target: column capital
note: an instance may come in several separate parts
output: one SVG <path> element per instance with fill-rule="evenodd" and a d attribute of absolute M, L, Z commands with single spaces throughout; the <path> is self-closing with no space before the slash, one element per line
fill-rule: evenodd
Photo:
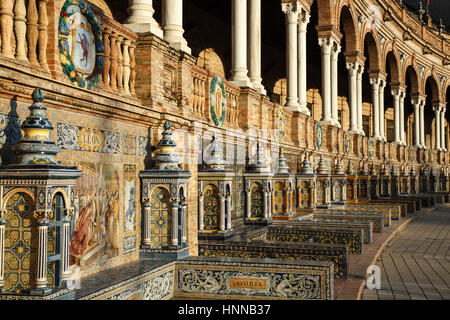
<path fill-rule="evenodd" d="M 332 46 L 333 48 L 334 43 L 333 39 L 329 38 L 319 38 L 318 41 L 319 45 L 322 49 L 322 54 L 329 55 L 331 54 Z"/>
<path fill-rule="evenodd" d="M 377 78 L 370 78 L 370 84 L 374 87 L 379 87 L 382 80 L 380 78 L 376 77 Z"/>
<path fill-rule="evenodd" d="M 291 24 L 295 23 L 296 25 L 298 22 L 299 12 L 301 9 L 300 4 L 296 2 L 292 2 L 294 3 L 283 3 L 281 4 L 282 10 L 285 15 L 286 19 L 286 23 Z"/>
<path fill-rule="evenodd" d="M 340 44 L 334 43 L 336 44 L 332 47 L 331 52 L 331 60 L 336 60 L 338 59 L 338 55 L 341 51 L 341 47 Z"/>
<path fill-rule="evenodd" d="M 333 25 L 327 25 L 323 26 L 316 26 L 316 29 L 318 34 L 318 38 L 331 38 L 335 43 L 340 44 L 340 42 L 343 36 L 341 32 Z"/>
<path fill-rule="evenodd" d="M 45 210 L 35 210 L 33 216 L 38 222 L 38 224 L 43 225 L 47 224 L 49 220 L 53 218 L 53 211 L 51 210 L 47 209 Z"/>
<path fill-rule="evenodd" d="M 75 213 L 75 209 L 73 208 L 67 208 L 69 209 L 64 209 L 64 214 L 63 212 L 64 217 L 64 221 L 66 221 L 70 222 L 70 221 L 74 215 Z"/>
<path fill-rule="evenodd" d="M 5 224 L 5 220 L 6 210 L 0 210 L 0 225 L 1 225 Z"/>
<path fill-rule="evenodd" d="M 307 12 L 304 10 L 302 10 L 300 14 L 299 12 L 298 21 L 299 27 L 298 31 L 301 32 L 306 32 L 307 26 L 309 24 L 311 15 Z"/>
<path fill-rule="evenodd" d="M 347 70 L 350 72 L 350 75 L 356 77 L 358 70 L 359 65 L 355 62 L 347 62 L 346 65 Z"/>

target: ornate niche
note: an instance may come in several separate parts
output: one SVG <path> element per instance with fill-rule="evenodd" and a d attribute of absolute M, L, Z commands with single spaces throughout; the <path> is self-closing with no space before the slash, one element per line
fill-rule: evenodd
<path fill-rule="evenodd" d="M 279 220 L 288 220 L 293 218 L 294 203 L 294 189 L 295 179 L 294 175 L 289 173 L 289 167 L 283 151 L 280 147 L 279 160 L 279 166 L 278 173 L 274 175 L 273 180 L 273 189 L 271 197 L 272 199 L 272 207 L 273 213 L 272 218 Z"/>
<path fill-rule="evenodd" d="M 419 187 L 419 178 L 416 174 L 414 166 L 411 166 L 410 175 L 410 190 L 411 194 L 416 194 L 420 192 Z"/>
<path fill-rule="evenodd" d="M 82 175 L 75 166 L 60 165 L 55 160 L 60 150 L 53 140 L 53 128 L 47 117 L 47 108 L 43 105 L 44 97 L 40 89 L 36 89 L 32 94 L 33 103 L 29 109 L 31 113 L 21 126 L 24 133 L 17 145 L 19 162 L 16 164 L 1 166 L 0 173 L 0 283 L 1 299 L 8 299 L 9 295 L 29 300 L 29 296 L 37 296 L 52 295 L 52 300 L 69 294 L 75 289 L 69 285 L 71 277 L 69 269 L 69 254 L 71 218 L 74 214 L 74 187 L 76 179 Z"/>
<path fill-rule="evenodd" d="M 231 237 L 232 231 L 232 200 L 234 172 L 226 169 L 221 144 L 214 135 L 211 142 L 205 149 L 203 153 L 204 170 L 198 172 L 199 198 L 199 239 L 203 240 L 208 239 L 227 239 Z"/>
<path fill-rule="evenodd" d="M 328 163 L 325 162 L 321 154 L 316 172 L 317 194 L 316 204 L 317 208 L 329 208 L 331 204 L 331 192 L 332 184 L 330 172 Z"/>
<path fill-rule="evenodd" d="M 449 186 L 448 179 L 447 169 L 443 167 L 442 167 L 440 171 L 440 191 L 445 191 L 445 192 L 449 190 Z"/>
<path fill-rule="evenodd" d="M 436 175 L 434 169 L 435 168 L 430 168 L 429 179 L 430 188 L 429 191 L 432 192 L 438 192 L 439 184 L 439 176 Z"/>
<path fill-rule="evenodd" d="M 140 255 L 144 257 L 157 258 L 165 257 L 179 259 L 189 255 L 186 232 L 187 212 L 188 181 L 191 176 L 190 171 L 184 171 L 179 168 L 180 159 L 176 153 L 176 145 L 172 138 L 171 125 L 168 120 L 164 126 L 163 137 L 157 145 L 157 151 L 154 159 L 154 165 L 153 169 L 141 171 L 139 175 L 142 181 L 142 201 L 144 209 L 142 228 L 143 231 Z"/>
<path fill-rule="evenodd" d="M 380 195 L 382 198 L 385 197 L 390 197 L 391 195 L 391 178 L 386 164 L 383 164 L 381 169 L 380 176 Z"/>
<path fill-rule="evenodd" d="M 346 171 L 346 195 L 347 203 L 358 203 L 358 176 L 355 174 L 351 160 L 349 160 L 348 165 Z"/>
<path fill-rule="evenodd" d="M 375 166 L 372 162 L 370 173 L 370 198 L 372 199 L 376 199 L 380 197 L 380 178 L 376 171 Z"/>
<path fill-rule="evenodd" d="M 265 156 L 258 142 L 257 144 L 256 157 L 255 162 L 248 166 L 248 171 L 243 173 L 244 177 L 246 200 L 246 212 L 244 224 L 251 225 L 266 225 L 271 223 L 272 217 L 272 205 L 271 207 L 272 200 L 271 198 L 273 173 L 269 171 Z"/>
<path fill-rule="evenodd" d="M 300 172 L 296 175 L 297 195 L 297 211 L 304 212 L 310 212 L 316 208 L 316 176 L 314 172 L 312 165 L 311 167 L 310 154 L 306 151 L 302 164 Z"/>
<path fill-rule="evenodd" d="M 403 166 L 401 175 L 400 180 L 401 181 L 400 184 L 401 195 L 406 195 L 406 196 L 410 195 L 410 174 L 408 173 L 407 166 L 405 163 Z"/>
<path fill-rule="evenodd" d="M 359 170 L 358 181 L 358 199 L 361 200 L 370 200 L 371 194 L 371 182 L 367 166 L 367 160 L 363 160 L 360 164 Z"/>
<path fill-rule="evenodd" d="M 400 177 L 398 172 L 396 169 L 395 165 L 392 165 L 391 174 L 391 191 L 393 196 L 397 196 L 400 195 L 401 190 L 400 187 Z"/>
<path fill-rule="evenodd" d="M 419 178 L 420 184 L 420 192 L 422 193 L 426 193 L 430 191 L 430 181 L 428 173 L 428 171 L 423 165 L 420 170 L 420 174 Z"/>
<path fill-rule="evenodd" d="M 344 205 L 347 200 L 347 191 L 346 193 L 347 181 L 346 176 L 342 162 L 340 158 L 337 158 L 333 169 L 333 173 L 331 179 L 331 183 L 332 187 L 331 192 L 332 203 L 338 205 Z"/>

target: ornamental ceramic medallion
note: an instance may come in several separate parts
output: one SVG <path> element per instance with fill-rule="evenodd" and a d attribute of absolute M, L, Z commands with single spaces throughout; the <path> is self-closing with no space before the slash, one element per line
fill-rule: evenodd
<path fill-rule="evenodd" d="M 224 85 L 222 79 L 219 77 L 214 77 L 211 82 L 210 93 L 210 111 L 211 117 L 215 125 L 219 127 L 223 126 L 225 120 L 226 114 L 226 94 Z"/>
<path fill-rule="evenodd" d="M 348 154 L 350 153 L 351 147 L 351 141 L 350 137 L 348 133 L 346 133 L 344 137 L 344 143 L 345 153 Z"/>
<path fill-rule="evenodd" d="M 316 145 L 318 150 L 320 150 L 322 148 L 323 144 L 323 126 L 322 128 L 321 123 L 317 123 L 316 128 Z"/>
<path fill-rule="evenodd" d="M 374 154 L 374 144 L 373 140 L 370 140 L 368 146 L 368 148 L 369 158 L 372 159 Z"/>
<path fill-rule="evenodd" d="M 104 47 L 102 43 L 102 39 L 101 30 L 92 9 L 82 0 L 67 0 L 62 7 L 59 22 L 59 39 L 60 61 L 64 72 L 72 83 L 82 88 L 90 89 L 98 83 L 99 76 L 103 68 L 103 57 Z"/>
<path fill-rule="evenodd" d="M 277 131 L 277 137 L 281 142 L 284 138 L 286 134 L 286 127 L 287 129 L 286 120 L 286 115 L 281 106 L 278 106 L 275 111 L 275 118 L 274 120 L 275 128 Z"/>
<path fill-rule="evenodd" d="M 414 162 L 414 150 L 411 146 L 409 153 L 409 160 L 410 162 Z"/>

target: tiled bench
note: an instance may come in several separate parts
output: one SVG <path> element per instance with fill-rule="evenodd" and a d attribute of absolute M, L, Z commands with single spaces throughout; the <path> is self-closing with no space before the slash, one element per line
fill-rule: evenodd
<path fill-rule="evenodd" d="M 277 221 L 276 225 L 288 225 L 311 226 L 317 226 L 325 228 L 337 228 L 355 230 L 360 231 L 358 230 L 363 230 L 364 242 L 366 244 L 372 243 L 373 239 L 373 229 L 372 222 L 359 222 L 337 221 L 313 221 L 311 216 L 307 215 L 309 216 L 299 217 L 298 220 L 292 220 L 288 222 L 278 223 Z"/>
<path fill-rule="evenodd" d="M 344 214 L 365 215 L 370 214 L 375 215 L 379 215 L 382 219 L 382 224 L 385 226 L 389 227 L 391 224 L 391 216 L 390 209 L 385 209 L 380 212 L 376 212 L 368 209 L 363 209 L 350 211 L 346 209 L 322 209 L 317 211 L 317 213 L 337 214 L 346 215 Z"/>
<path fill-rule="evenodd" d="M 286 242 L 313 243 L 343 244 L 347 245 L 350 253 L 361 254 L 363 249 L 363 231 L 349 230 L 345 230 L 338 227 L 334 229 L 315 226 L 282 226 L 280 227 L 273 225 L 268 227 L 267 236 L 267 241 Z"/>
<path fill-rule="evenodd" d="M 339 221 L 362 222 L 360 221 L 368 222 L 372 222 L 373 227 L 373 231 L 378 233 L 383 231 L 384 227 L 384 216 L 377 214 L 373 214 L 367 213 L 359 214 L 355 213 L 349 214 L 331 213 L 327 213 L 317 212 L 319 213 L 314 213 L 312 219 L 315 221 L 321 221 L 330 220 Z"/>
<path fill-rule="evenodd" d="M 229 257 L 252 258 L 258 259 L 269 258 L 287 260 L 298 260 L 321 261 L 326 261 L 334 263 L 334 278 L 346 278 L 348 271 L 348 245 L 340 244 L 312 243 L 296 243 L 257 241 L 253 242 L 202 242 L 198 244 L 199 256 L 216 257 Z"/>
<path fill-rule="evenodd" d="M 408 213 L 414 214 L 416 211 L 421 209 L 417 209 L 415 200 L 407 198 L 403 199 L 394 199 L 396 200 L 391 199 L 375 200 L 373 199 L 367 202 L 367 204 L 385 204 L 396 205 L 401 206 L 401 215 L 402 217 L 406 217 Z"/>
<path fill-rule="evenodd" d="M 366 211 L 373 212 L 382 213 L 386 215 L 388 214 L 388 211 L 390 211 L 390 218 L 393 220 L 400 220 L 402 211 L 401 210 L 401 206 L 397 205 L 387 204 L 377 204 L 366 203 L 362 204 L 350 204 L 346 205 L 345 209 L 349 212 L 356 211 Z M 386 223 L 388 222 L 385 219 L 385 226 L 389 226 L 391 225 Z"/>

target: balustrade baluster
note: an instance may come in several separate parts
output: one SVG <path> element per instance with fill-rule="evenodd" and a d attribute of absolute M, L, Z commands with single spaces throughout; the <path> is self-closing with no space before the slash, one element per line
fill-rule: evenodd
<path fill-rule="evenodd" d="M 130 85 L 129 85 L 131 69 L 130 71 L 130 60 L 129 49 L 131 42 L 130 40 L 126 39 L 123 43 L 123 85 L 125 93 L 130 94 Z"/>
<path fill-rule="evenodd" d="M 111 54 L 110 39 L 111 31 L 107 28 L 105 28 L 103 32 L 104 52 L 104 58 L 103 77 L 103 83 L 105 87 L 109 87 L 110 83 L 110 78 L 109 76 L 110 68 L 111 60 L 110 62 Z"/>
<path fill-rule="evenodd" d="M 26 34 L 27 30 L 26 21 L 26 13 L 25 0 L 16 0 L 14 10 L 14 16 L 15 22 L 14 29 L 15 27 L 16 47 L 16 59 L 18 60 L 27 61 L 26 50 Z"/>
<path fill-rule="evenodd" d="M 39 51 L 39 63 L 41 67 L 45 70 L 49 71 L 47 60 L 47 54 L 46 49 L 47 51 L 48 35 L 48 25 L 47 4 L 48 0 L 39 0 L 39 6 L 38 25 L 39 35 L 38 39 Z"/>
<path fill-rule="evenodd" d="M 13 12 L 14 0 L 1 0 L 0 5 L 1 3 L 0 18 L 0 27 L 1 31 L 2 55 L 8 58 L 14 58 L 14 55 L 11 44 L 12 39 L 13 25 Z"/>
<path fill-rule="evenodd" d="M 136 69 L 136 62 L 135 55 L 136 43 L 133 42 L 132 41 L 129 49 L 130 59 L 130 91 L 131 95 L 135 96 L 135 89 Z"/>
<path fill-rule="evenodd" d="M 117 79 L 117 86 L 120 92 L 122 92 L 124 87 L 123 86 L 123 69 L 124 71 L 123 62 L 123 58 L 122 49 L 123 37 L 119 35 L 116 42 L 117 46 L 118 60 Z"/>
<path fill-rule="evenodd" d="M 117 44 L 116 45 L 117 34 L 113 31 L 110 37 L 111 58 L 110 75 L 110 85 L 113 90 L 117 90 L 117 73 L 118 69 Z"/>
<path fill-rule="evenodd" d="M 39 65 L 36 52 L 37 52 L 38 32 L 38 13 L 36 4 L 36 0 L 28 0 L 27 15 L 27 32 L 28 54 L 28 60 L 32 66 L 38 67 Z"/>

